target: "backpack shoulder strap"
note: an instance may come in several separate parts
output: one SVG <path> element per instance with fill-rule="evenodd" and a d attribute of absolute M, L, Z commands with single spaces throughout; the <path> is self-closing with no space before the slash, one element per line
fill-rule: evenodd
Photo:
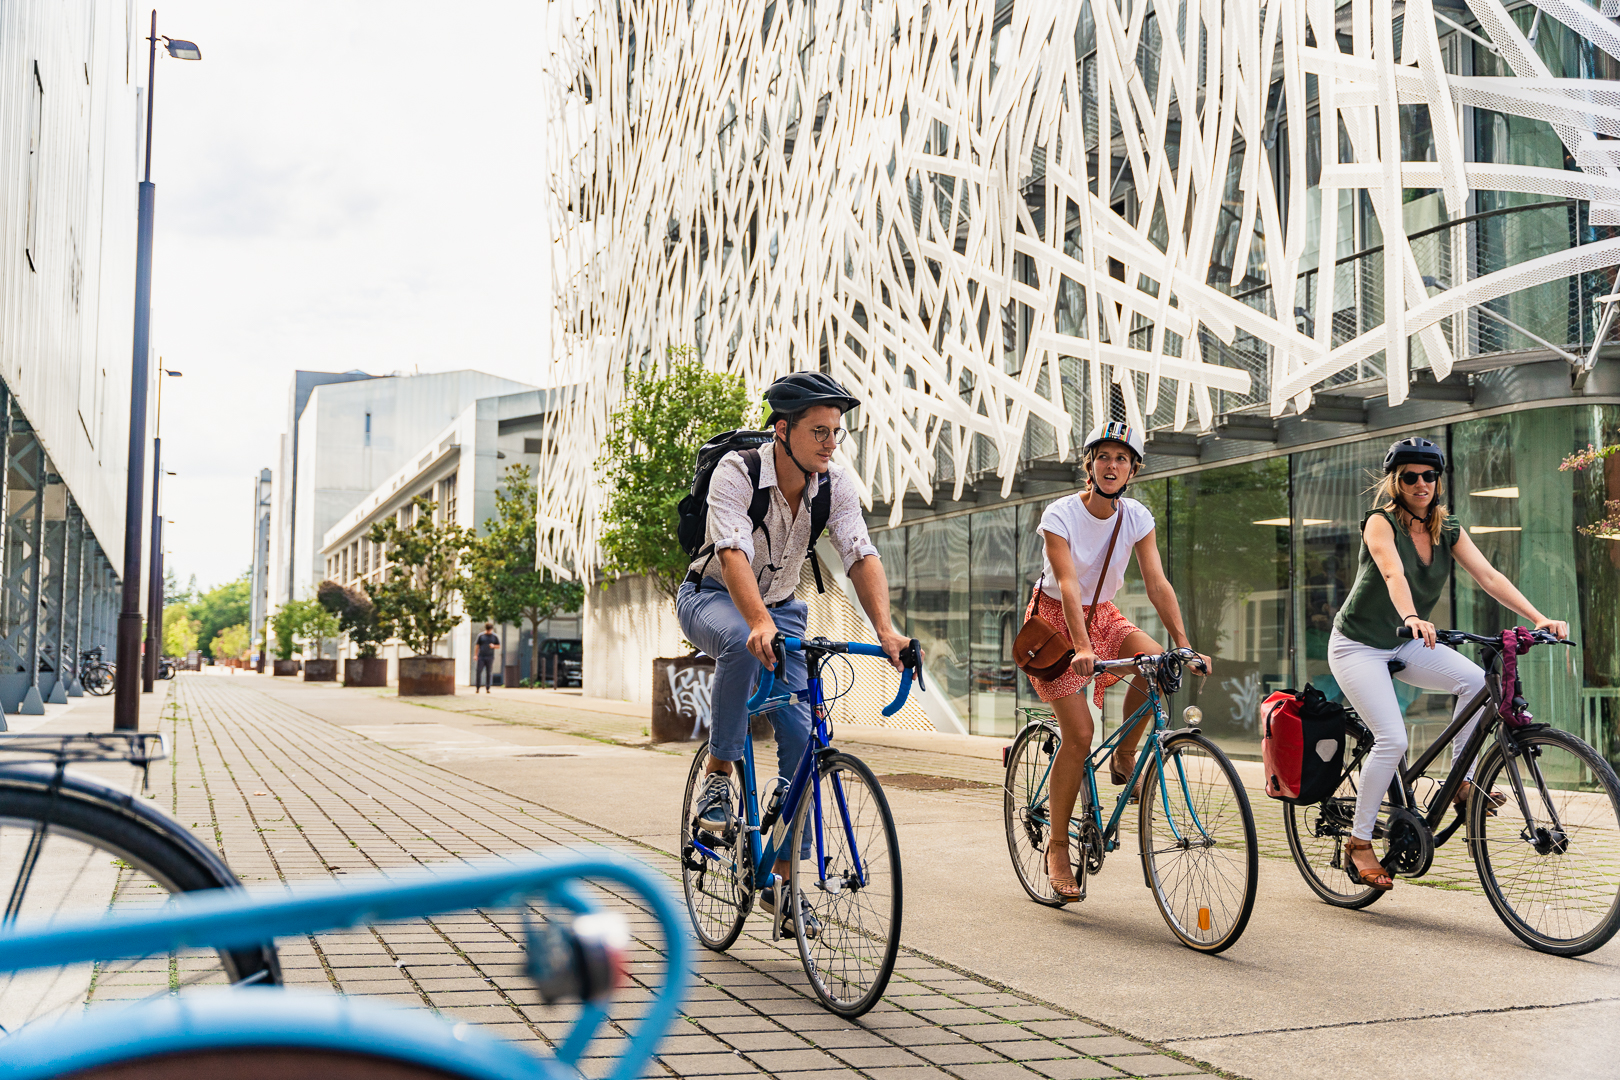
<path fill-rule="evenodd" d="M 760 489 L 761 461 L 759 448 L 749 448 L 740 452 L 750 480 L 752 493 L 748 511 L 749 520 L 754 530 L 763 528 L 769 508 L 769 489 Z"/>
<path fill-rule="evenodd" d="M 813 576 L 819 593 L 825 593 L 825 589 L 816 547 L 830 517 L 832 489 L 831 473 L 829 471 L 818 485 L 818 490 L 811 503 L 811 529 L 807 554 L 811 562 Z"/>

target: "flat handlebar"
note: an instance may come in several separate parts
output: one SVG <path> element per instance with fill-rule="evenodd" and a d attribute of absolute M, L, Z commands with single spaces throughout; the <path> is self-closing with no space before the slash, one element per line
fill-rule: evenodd
<path fill-rule="evenodd" d="M 1453 646 L 1467 644 L 1501 647 L 1502 641 L 1500 634 L 1494 636 L 1474 634 L 1456 630 L 1443 630 L 1437 629 L 1435 634 L 1437 643 Z M 1532 637 L 1537 644 L 1560 644 L 1574 646 L 1575 642 L 1568 639 L 1560 639 L 1549 631 L 1543 630 L 1532 631 Z M 1409 640 L 1415 639 L 1411 626 L 1403 626 L 1396 628 L 1396 637 Z"/>
<path fill-rule="evenodd" d="M 790 651 L 808 651 L 888 658 L 881 646 L 860 642 L 835 642 L 823 638 L 805 639 L 785 636 L 779 633 L 773 638 L 772 647 L 776 660 L 776 667 L 765 671 L 756 691 L 747 701 L 746 708 L 751 713 L 759 711 L 770 699 L 776 683 L 776 672 L 785 662 L 785 654 Z M 894 700 L 880 711 L 884 717 L 892 716 L 902 708 L 908 698 L 914 675 L 919 689 L 927 691 L 921 661 L 922 651 L 917 639 L 911 639 L 901 652 L 900 659 L 904 667 L 898 692 Z"/>

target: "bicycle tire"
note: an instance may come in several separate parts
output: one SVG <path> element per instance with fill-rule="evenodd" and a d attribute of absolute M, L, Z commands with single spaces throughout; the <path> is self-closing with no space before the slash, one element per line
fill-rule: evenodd
<path fill-rule="evenodd" d="M 1323 901 L 1333 906 L 1351 910 L 1364 909 L 1385 894 L 1374 887 L 1352 883 L 1345 868 L 1348 855 L 1343 849 L 1350 838 L 1361 771 L 1357 762 L 1347 772 L 1334 794 L 1320 803 L 1303 806 L 1284 803 L 1283 808 L 1284 830 L 1293 861 L 1308 887 Z"/>
<path fill-rule="evenodd" d="M 288 1077 L 319 1077 L 323 1080 L 461 1080 L 469 1074 L 448 1072 L 397 1058 L 361 1052 L 334 1051 L 327 1049 L 244 1045 L 178 1053 L 160 1054 L 97 1066 L 73 1073 L 75 1080 L 214 1080 L 225 1075 L 235 1080 L 284 1080 Z"/>
<path fill-rule="evenodd" d="M 1529 830 L 1514 794 L 1501 744 L 1495 741 L 1480 760 L 1467 812 L 1469 845 L 1481 883 L 1491 904 L 1510 931 L 1532 948 L 1554 955 L 1578 957 L 1601 947 L 1620 930 L 1620 878 L 1613 870 L 1620 855 L 1620 780 L 1602 756 L 1577 736 L 1559 729 L 1544 728 L 1514 734 L 1523 751 L 1517 756 L 1518 770 L 1536 827 Z M 1509 798 L 1493 818 L 1480 791 L 1490 791 L 1496 783 Z M 1579 782 L 1582 788 L 1552 787 L 1551 782 Z M 1561 834 L 1550 825 L 1554 819 L 1563 826 Z M 1520 892 L 1540 892 L 1539 899 Z M 1561 923 L 1556 933 L 1548 922 Z"/>
<path fill-rule="evenodd" d="M 795 812 L 787 852 L 800 852 L 817 792 L 821 792 L 822 834 L 828 876 L 806 874 L 818 853 L 812 836 L 811 861 L 791 858 L 787 910 L 799 914 L 803 897 L 820 925 L 815 937 L 797 934 L 800 957 L 815 994 L 830 1011 L 847 1018 L 862 1016 L 880 1000 L 895 967 L 903 912 L 903 887 L 896 826 L 884 793 L 868 765 L 848 754 L 833 751 L 818 759 L 812 788 L 806 790 Z M 850 850 L 851 841 L 859 846 L 858 861 Z"/>
<path fill-rule="evenodd" d="M 68 845 L 78 845 L 121 861 L 120 875 L 127 870 L 146 875 L 158 888 L 172 894 L 240 887 L 240 883 L 221 860 L 202 849 L 201 843 L 165 815 L 91 779 L 70 776 L 53 795 L 54 767 L 37 765 L 13 765 L 0 770 L 0 837 L 10 830 L 33 837 L 44 823 L 45 830 L 39 863 L 49 874 L 55 852 L 44 853 L 54 837 L 61 843 L 58 867 L 72 873 L 73 860 L 83 858 L 75 847 L 69 854 Z M 274 944 L 217 951 L 224 975 L 232 984 L 250 980 L 259 985 L 278 985 L 282 980 Z M 20 872 L 17 880 L 5 882 L 5 895 L 10 898 L 21 881 L 24 892 L 14 898 L 22 904 L 32 880 L 23 882 Z M 7 842 L 0 849 L 12 850 Z"/>
<path fill-rule="evenodd" d="M 87 692 L 95 696 L 106 696 L 112 693 L 115 688 L 115 673 L 110 666 L 98 663 L 88 667 L 81 678 L 81 684 Z"/>
<path fill-rule="evenodd" d="M 1258 849 L 1255 823 L 1246 791 L 1232 763 L 1214 743 L 1197 733 L 1181 733 L 1166 739 L 1163 746 L 1164 797 L 1160 795 L 1160 769 L 1150 764 L 1145 770 L 1139 815 L 1141 852 L 1145 876 L 1162 916 L 1176 937 L 1189 948 L 1214 955 L 1232 946 L 1241 936 L 1251 916 L 1257 891 Z M 1190 835 L 1201 832 L 1209 846 L 1193 845 Z M 1165 823 L 1162 838 L 1154 818 L 1162 812 Z"/>
<path fill-rule="evenodd" d="M 730 858 L 730 864 L 721 868 L 720 887 L 730 893 L 730 897 L 714 891 L 710 882 L 716 878 L 711 860 L 697 852 L 694 844 L 693 805 L 704 777 L 709 744 L 705 741 L 698 749 L 689 772 L 682 803 L 679 831 L 683 889 L 689 916 L 698 939 L 708 949 L 723 952 L 733 944 L 741 933 L 753 903 L 752 874 L 747 864 L 748 856 L 745 831 L 735 826 L 729 837 L 715 838 L 721 842 L 710 849 Z"/>
<path fill-rule="evenodd" d="M 1004 822 L 1009 852 L 1015 873 L 1026 894 L 1036 903 L 1053 907 L 1064 906 L 1052 888 L 1047 869 L 1047 854 L 1052 830 L 1046 812 L 1050 767 L 1061 738 L 1056 729 L 1040 724 L 1026 726 L 1015 740 L 1009 752 L 1004 782 Z M 1084 868 L 1074 860 L 1075 845 L 1071 839 L 1069 847 L 1071 863 L 1079 881 Z"/>

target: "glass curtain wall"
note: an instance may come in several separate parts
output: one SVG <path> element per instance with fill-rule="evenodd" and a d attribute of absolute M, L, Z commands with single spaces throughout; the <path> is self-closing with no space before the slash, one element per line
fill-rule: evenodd
<path fill-rule="evenodd" d="M 1236 756 L 1258 757 L 1258 704 L 1273 690 L 1310 683 L 1336 699 L 1340 693 L 1327 664 L 1328 634 L 1357 573 L 1361 523 L 1373 504 L 1389 435 L 1326 448 L 1138 483 L 1130 491 L 1155 513 L 1160 554 L 1195 646 L 1215 658 L 1216 673 L 1206 681 L 1189 676 L 1170 708 L 1199 704 L 1206 730 Z M 1451 447 L 1446 497 L 1474 545 L 1548 615 L 1569 620 L 1578 650 L 1537 650 L 1524 661 L 1526 691 L 1538 718 L 1580 734 L 1614 761 L 1620 754 L 1620 535 L 1586 535 L 1579 528 L 1603 520 L 1606 502 L 1620 499 L 1620 456 L 1580 472 L 1559 472 L 1563 457 L 1578 450 L 1620 442 L 1620 406 L 1584 405 L 1529 410 L 1413 432 Z M 1037 527 L 1050 498 L 872 532 L 888 576 L 895 623 L 927 649 L 929 673 L 969 732 L 1006 738 L 1020 726 L 1015 708 L 1042 704 L 1012 661 L 1011 646 L 1041 571 L 1043 543 Z M 1483 634 L 1520 622 L 1462 572 L 1438 602 L 1434 621 Z M 1454 702 L 1396 682 L 1414 746 L 1427 746 L 1449 722 Z M 1168 642 L 1133 557 L 1116 603 L 1128 618 L 1164 644 Z M 1106 698 L 1103 730 L 1112 731 L 1121 720 L 1122 685 Z"/>

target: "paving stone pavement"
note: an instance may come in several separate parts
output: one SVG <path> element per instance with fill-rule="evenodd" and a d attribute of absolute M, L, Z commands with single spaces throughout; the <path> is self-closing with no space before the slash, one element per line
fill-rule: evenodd
<path fill-rule="evenodd" d="M 214 843 L 247 883 L 329 878 L 551 847 L 627 847 L 616 835 L 539 804 L 461 777 L 321 719 L 253 688 L 252 681 L 182 674 L 161 722 L 174 747 L 165 772 L 153 776 L 155 795 L 180 821 Z M 1213 1074 L 1217 1071 L 903 948 L 885 999 L 858 1022 L 833 1016 L 812 997 L 792 942 L 772 943 L 757 920 L 726 955 L 696 949 L 696 981 L 650 1075 L 686 1077 L 766 1074 L 804 1080 L 1049 1080 Z M 522 971 L 522 913 L 490 911 L 414 920 L 281 943 L 282 964 L 291 985 L 428 1006 L 513 1039 L 553 1044 L 568 1029 L 573 1009 L 543 1005 Z M 633 981 L 612 1006 L 610 1031 L 581 1064 L 587 1076 L 603 1075 L 662 976 L 661 939 L 655 919 L 622 896 L 609 895 L 605 902 L 628 915 L 638 946 Z M 872 746 L 861 751 L 880 772 L 928 772 L 924 760 Z M 673 858 L 641 847 L 632 852 L 678 882 Z"/>

